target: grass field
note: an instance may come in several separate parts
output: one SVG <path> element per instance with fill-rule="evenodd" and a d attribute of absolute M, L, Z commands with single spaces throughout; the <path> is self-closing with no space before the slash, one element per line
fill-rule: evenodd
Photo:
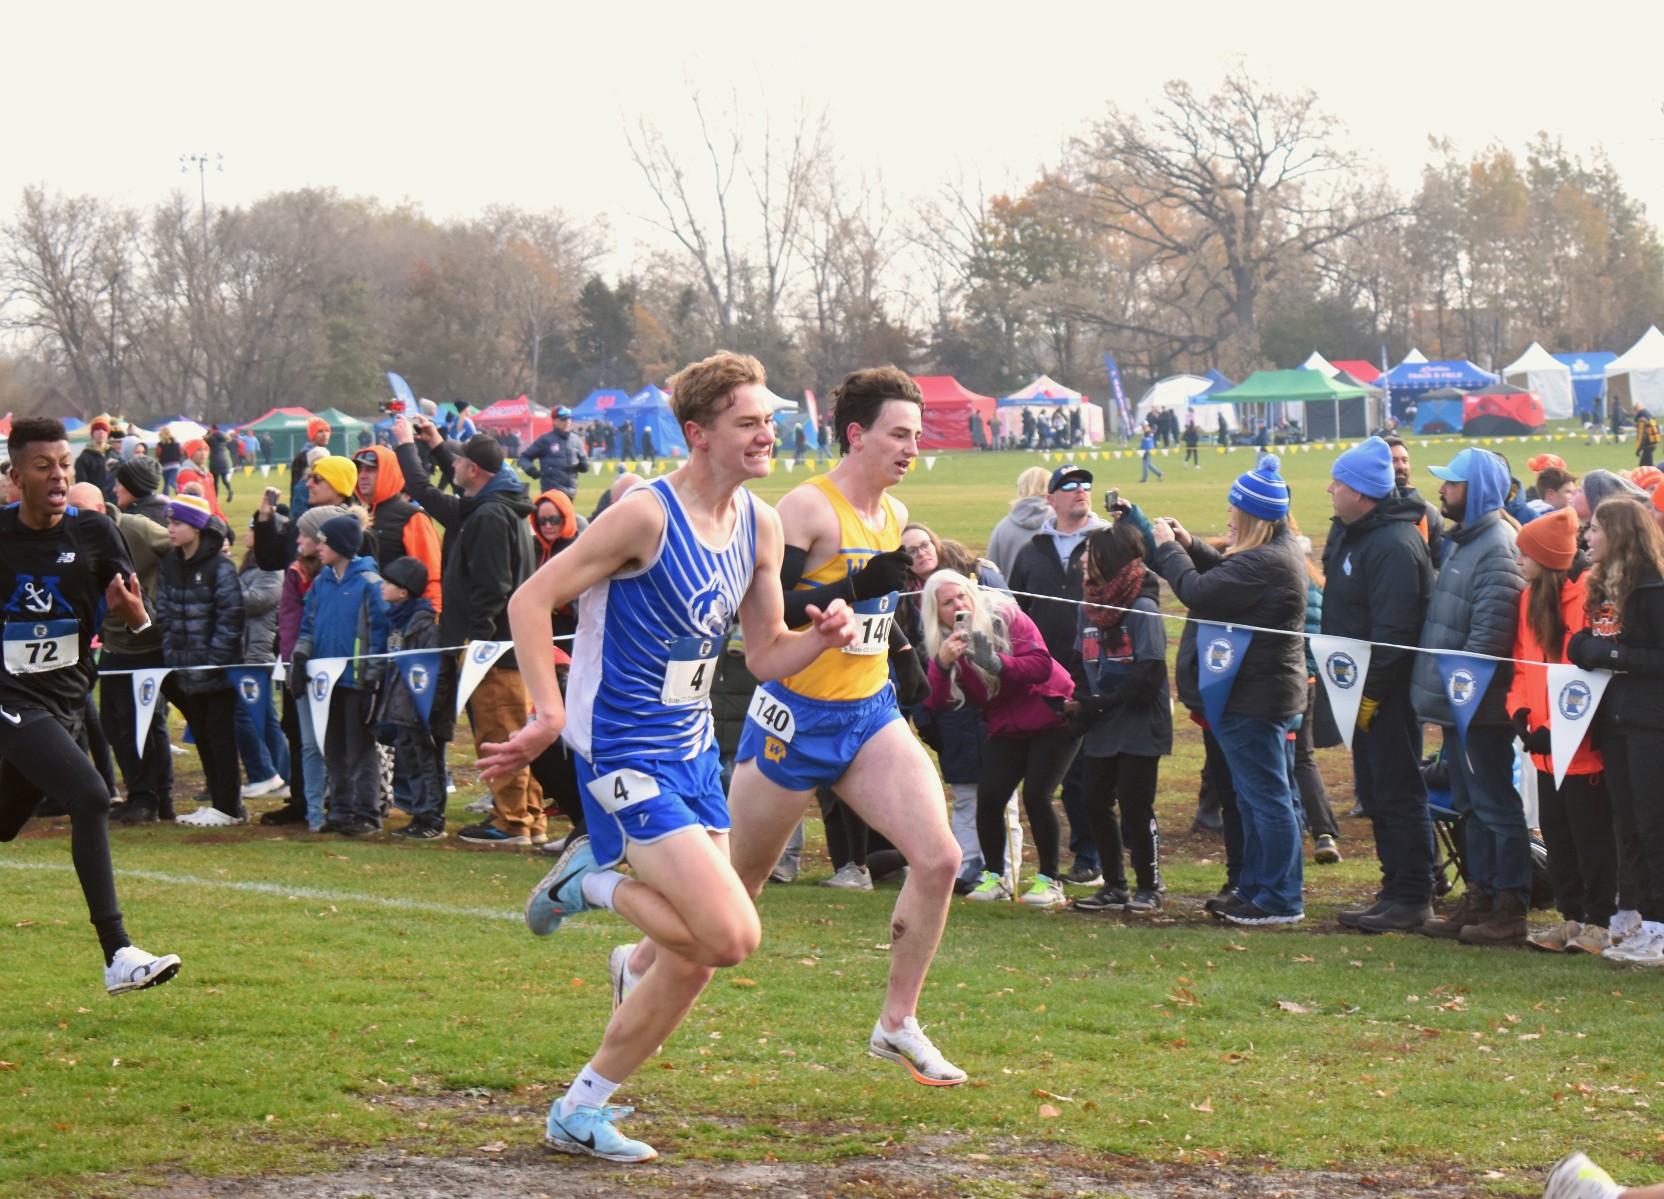
<path fill-rule="evenodd" d="M 1345 864 L 1307 870 L 1307 923 L 1281 932 L 1223 930 L 1199 913 L 1223 877 L 1219 839 L 1189 832 L 1200 746 L 1182 721 L 1179 748 L 1162 773 L 1167 912 L 1144 922 L 956 903 L 920 1015 L 973 1084 L 931 1092 L 862 1053 L 883 983 L 891 887 L 853 895 L 811 885 L 828 872 L 813 822 L 807 879 L 764 895 L 762 951 L 718 979 L 682 1030 L 618 1098 L 640 1109 L 628 1126 L 676 1162 L 776 1161 L 824 1163 L 927 1146 L 949 1173 L 1037 1145 L 1056 1163 L 1127 1161 L 1301 1171 L 1456 1171 L 1476 1189 L 1535 1195 L 1543 1169 L 1569 1148 L 1584 1148 L 1629 1182 L 1664 1179 L 1659 975 L 1593 961 L 1340 932 L 1334 910 L 1371 894 L 1376 878 L 1366 822 L 1343 818 Z M 158 1179 L 327 1170 L 366 1154 L 396 1151 L 447 1159 L 533 1152 L 547 1104 L 589 1057 L 608 1013 L 607 951 L 629 928 L 605 912 L 579 917 L 545 942 L 525 933 L 517 909 L 547 864 L 533 854 L 319 837 L 280 829 L 151 827 L 112 834 L 124 909 L 139 944 L 184 956 L 180 978 L 157 991 L 107 998 L 60 821 L 40 822 L 0 852 L 0 979 L 7 1015 L 0 1027 L 0 1197 L 139 1194 Z M 1016 473 L 1039 455 L 941 455 L 899 490 L 917 519 L 977 547 L 1006 508 Z M 1165 482 L 1137 485 L 1137 456 L 1084 458 L 1105 485 L 1202 533 L 1222 529 L 1225 489 L 1253 455 L 1204 451 L 1202 470 L 1184 471 L 1174 450 Z M 1298 516 L 1319 540 L 1327 524 L 1327 451 L 1284 456 Z M 1520 476 L 1528 454 L 1551 447 L 1577 468 L 1630 465 L 1627 447 L 1582 447 L 1580 433 L 1560 442 L 1502 446 Z M 1048 1194 L 1043 1168 L 1031 1187 L 962 1184 L 862 1194 Z M 1337 815 L 1352 806 L 1344 757 L 1322 755 Z M 479 791 L 461 744 L 451 818 Z M 1419 479 L 1461 443 L 1412 444 Z M 548 1193 L 569 1193 L 564 1159 L 547 1166 Z M 804 474 L 801 468 L 757 487 L 773 499 Z M 255 475 L 229 507 L 244 518 L 259 488 Z M 200 780 L 189 755 L 176 794 L 188 798 Z"/>

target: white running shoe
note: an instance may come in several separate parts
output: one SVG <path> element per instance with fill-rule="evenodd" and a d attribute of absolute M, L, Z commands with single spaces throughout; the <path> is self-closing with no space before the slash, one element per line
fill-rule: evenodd
<path fill-rule="evenodd" d="M 244 800 L 271 797 L 279 797 L 278 793 L 282 792 L 282 797 L 287 797 L 289 788 L 280 775 L 275 775 L 270 778 L 260 782 L 248 784 L 241 789 L 241 795 Z"/>
<path fill-rule="evenodd" d="M 1012 897 L 1011 888 L 1001 876 L 989 871 L 984 871 L 978 883 L 965 897 L 967 901 L 982 902 L 1009 901 Z"/>
<path fill-rule="evenodd" d="M 172 979 L 181 968 L 181 959 L 176 955 L 155 956 L 133 946 L 127 946 L 118 950 L 104 972 L 104 980 L 108 993 L 114 995 L 160 985 Z"/>
<path fill-rule="evenodd" d="M 820 886 L 853 891 L 873 891 L 873 885 L 869 870 L 865 867 L 857 866 L 853 863 L 847 863 L 835 872 L 833 876 L 820 881 Z"/>
<path fill-rule="evenodd" d="M 629 971 L 629 961 L 638 943 L 629 943 L 616 946 L 610 951 L 608 964 L 612 987 L 612 1009 L 616 1011 L 640 979 Z"/>
<path fill-rule="evenodd" d="M 1019 902 L 1027 906 L 1041 908 L 1061 907 L 1067 902 L 1062 883 L 1057 880 L 1038 874 L 1032 881 L 1030 888 L 1019 897 Z"/>
<path fill-rule="evenodd" d="M 1583 1152 L 1576 1152 L 1564 1158 L 1553 1167 L 1546 1183 L 1543 1199 L 1615 1199 L 1623 1191 L 1604 1169 L 1594 1163 Z"/>
<path fill-rule="evenodd" d="M 1608 934 L 1613 943 L 1621 942 L 1625 937 L 1632 936 L 1640 932 L 1643 922 L 1640 914 L 1637 910 L 1629 909 L 1615 912 L 1608 926 Z"/>
<path fill-rule="evenodd" d="M 1603 957 L 1625 963 L 1658 967 L 1664 965 L 1664 932 L 1654 928 L 1643 927 L 1642 931 L 1625 938 L 1622 942 L 1603 951 Z"/>
<path fill-rule="evenodd" d="M 918 1083 L 929 1086 L 952 1086 L 964 1083 L 967 1078 L 966 1073 L 948 1062 L 923 1031 L 914 1017 L 906 1017 L 902 1029 L 892 1032 L 884 1029 L 881 1019 L 876 1023 L 869 1042 L 869 1052 L 872 1056 L 903 1064 Z"/>
<path fill-rule="evenodd" d="M 177 817 L 176 824 L 192 827 L 226 827 L 247 824 L 247 816 L 237 817 L 208 805 L 204 805 L 185 815 Z"/>

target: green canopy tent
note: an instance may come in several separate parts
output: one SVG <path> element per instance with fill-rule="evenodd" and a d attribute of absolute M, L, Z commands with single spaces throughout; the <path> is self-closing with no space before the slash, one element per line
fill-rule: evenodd
<path fill-rule="evenodd" d="M 357 436 L 360 431 L 371 427 L 371 422 L 350 416 L 333 407 L 317 412 L 316 416 L 324 420 L 330 425 L 332 432 L 329 444 L 331 454 L 345 456 L 349 456 L 359 449 Z"/>
<path fill-rule="evenodd" d="M 1225 402 L 1237 405 L 1265 405 L 1268 412 L 1273 405 L 1303 404 L 1302 422 L 1310 439 L 1367 436 L 1369 424 L 1367 405 L 1369 391 L 1363 387 L 1340 384 L 1315 369 L 1256 371 L 1235 388 L 1209 393 L 1209 402 Z"/>
<path fill-rule="evenodd" d="M 239 428 L 238 432 L 250 434 L 257 439 L 263 434 L 269 434 L 274 444 L 274 463 L 286 464 L 307 445 L 306 429 L 313 415 L 302 407 L 275 408 L 256 420 Z"/>

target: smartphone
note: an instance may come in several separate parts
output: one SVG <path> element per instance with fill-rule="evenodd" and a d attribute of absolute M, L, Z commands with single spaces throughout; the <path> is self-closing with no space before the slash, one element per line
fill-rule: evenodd
<path fill-rule="evenodd" d="M 968 626 L 970 613 L 964 609 L 955 614 L 954 625 L 956 632 L 964 629 Z"/>
<path fill-rule="evenodd" d="M 267 487 L 265 490 L 266 499 L 270 506 L 275 508 L 279 501 L 279 490 L 274 487 Z"/>
<path fill-rule="evenodd" d="M 1105 494 L 1104 501 L 1104 505 L 1107 511 L 1114 513 L 1118 511 L 1119 493 L 1118 489 L 1109 489 Z"/>

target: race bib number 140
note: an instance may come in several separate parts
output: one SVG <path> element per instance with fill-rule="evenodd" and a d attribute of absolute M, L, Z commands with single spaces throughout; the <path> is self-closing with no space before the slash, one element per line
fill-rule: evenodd
<path fill-rule="evenodd" d="M 852 606 L 855 616 L 856 638 L 854 643 L 841 649 L 844 653 L 865 656 L 873 656 L 887 653 L 898 593 L 892 592 L 887 595 L 857 602 Z"/>

